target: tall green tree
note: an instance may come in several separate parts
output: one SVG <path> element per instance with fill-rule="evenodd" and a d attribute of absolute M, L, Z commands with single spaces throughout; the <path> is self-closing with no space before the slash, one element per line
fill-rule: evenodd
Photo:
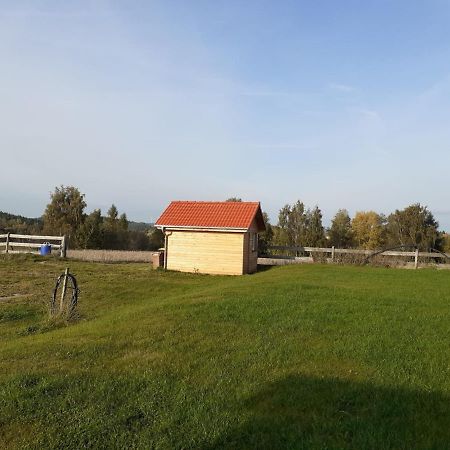
<path fill-rule="evenodd" d="M 307 246 L 316 247 L 320 247 L 324 246 L 326 241 L 325 236 L 324 228 L 322 222 L 322 214 L 320 209 L 316 206 L 313 210 L 307 210 L 305 214 L 306 221 L 305 237 L 302 245 Z"/>
<path fill-rule="evenodd" d="M 292 245 L 307 245 L 305 244 L 307 237 L 307 218 L 304 203 L 298 200 L 290 209 L 290 212 L 288 218 L 288 229 Z"/>
<path fill-rule="evenodd" d="M 76 237 L 77 232 L 83 223 L 85 218 L 84 209 L 86 208 L 85 195 L 80 193 L 78 189 L 72 186 L 62 186 L 56 187 L 54 192 L 50 194 L 51 198 L 50 202 L 47 206 L 43 216 L 44 231 L 50 234 L 67 235 L 69 238 L 70 245 L 76 247 L 78 244 Z"/>
<path fill-rule="evenodd" d="M 112 249 L 116 250 L 121 248 L 120 238 L 119 233 L 119 213 L 117 208 L 113 203 L 108 210 L 107 215 L 104 220 L 103 227 L 103 234 L 104 238 L 103 240 L 104 248 L 108 249 Z"/>
<path fill-rule="evenodd" d="M 329 232 L 330 244 L 338 248 L 351 248 L 353 244 L 353 237 L 351 225 L 351 220 L 347 210 L 345 209 L 340 209 L 336 214 L 332 220 L 331 226 Z"/>
<path fill-rule="evenodd" d="M 116 231 L 118 226 L 118 217 L 119 215 L 117 207 L 113 203 L 109 209 L 108 209 L 106 218 L 105 219 L 105 228 L 107 229 Z"/>
<path fill-rule="evenodd" d="M 274 232 L 274 241 L 276 245 L 294 245 L 293 240 L 293 235 L 290 229 L 290 220 L 291 208 L 289 204 L 287 204 L 280 209 L 278 217 L 278 225 L 273 228 Z"/>
<path fill-rule="evenodd" d="M 85 218 L 84 222 L 78 230 L 77 235 L 77 241 L 79 246 L 84 249 L 98 249 L 102 248 L 103 244 L 103 230 L 102 228 L 103 220 L 100 209 L 96 209 Z"/>
<path fill-rule="evenodd" d="M 287 204 L 280 210 L 278 218 L 278 229 L 275 233 L 279 241 L 277 243 L 281 245 L 286 245 L 295 246 L 304 245 L 303 243 L 306 237 L 306 222 L 305 205 L 300 201 L 298 201 L 292 205 Z"/>
<path fill-rule="evenodd" d="M 122 213 L 119 218 L 118 221 L 118 228 L 123 231 L 128 231 L 128 222 L 127 217 L 125 213 Z"/>
<path fill-rule="evenodd" d="M 325 244 L 325 236 L 322 221 L 322 214 L 320 210 L 317 206 L 312 210 L 307 210 L 302 202 L 299 200 L 292 205 L 287 204 L 280 210 L 278 218 L 278 226 L 273 229 L 274 235 L 273 240 L 277 245 L 296 246 L 320 246 Z"/>
<path fill-rule="evenodd" d="M 407 207 L 402 210 L 397 210 L 388 217 L 387 230 L 388 239 L 390 245 L 409 245 L 414 246 L 423 251 L 433 248 L 441 249 L 442 245 L 442 237 L 438 230 L 438 223 L 427 207 L 417 203 Z"/>
<path fill-rule="evenodd" d="M 122 213 L 119 217 L 117 227 L 117 232 L 118 248 L 121 249 L 128 249 L 129 240 L 128 223 L 127 217 L 125 213 Z"/>

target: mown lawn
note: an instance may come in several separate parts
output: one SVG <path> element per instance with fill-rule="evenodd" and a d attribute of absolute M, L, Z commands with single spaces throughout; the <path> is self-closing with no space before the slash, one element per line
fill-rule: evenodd
<path fill-rule="evenodd" d="M 23 294 L 9 299 L 0 299 L 0 446 L 4 448 L 151 448 L 174 449 L 188 448 L 347 449 L 450 449 L 450 272 L 430 270 L 412 271 L 374 268 L 313 265 L 279 267 L 244 277 L 217 277 L 152 271 L 147 264 L 99 264 L 31 258 L 0 259 L 0 297 Z M 81 289 L 78 320 L 66 326 L 49 323 L 44 309 L 55 279 L 67 264 L 76 275 Z"/>

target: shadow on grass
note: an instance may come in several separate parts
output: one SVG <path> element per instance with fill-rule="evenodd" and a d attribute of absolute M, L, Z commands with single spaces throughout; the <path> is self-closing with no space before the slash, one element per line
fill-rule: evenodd
<path fill-rule="evenodd" d="M 257 273 L 259 272 L 263 272 L 271 270 L 277 266 L 265 265 L 258 264 L 257 267 Z"/>
<path fill-rule="evenodd" d="M 244 410 L 248 412 L 248 420 L 219 439 L 208 449 L 230 448 L 253 449 L 317 449 L 450 449 L 450 398 L 439 394 L 386 388 L 360 383 L 343 381 L 336 379 L 320 379 L 301 376 L 291 376 L 267 386 L 257 394 L 244 402 Z"/>

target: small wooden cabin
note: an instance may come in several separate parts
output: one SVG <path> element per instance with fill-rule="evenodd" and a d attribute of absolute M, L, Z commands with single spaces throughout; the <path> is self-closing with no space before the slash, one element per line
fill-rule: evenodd
<path fill-rule="evenodd" d="M 173 201 L 160 216 L 155 225 L 162 230 L 165 236 L 165 249 L 164 268 L 171 270 L 199 273 L 237 275 L 256 272 L 257 268 L 258 246 L 258 232 L 265 231 L 265 224 L 259 202 L 208 202 L 186 201 Z"/>

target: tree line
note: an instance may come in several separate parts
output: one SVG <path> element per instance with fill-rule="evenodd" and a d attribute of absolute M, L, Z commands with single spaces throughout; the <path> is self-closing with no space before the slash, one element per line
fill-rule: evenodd
<path fill-rule="evenodd" d="M 141 250 L 153 250 L 163 246 L 163 237 L 161 231 L 149 226 L 147 229 L 129 229 L 129 222 L 125 213 L 120 213 L 113 203 L 104 217 L 100 209 L 96 209 L 89 214 L 85 212 L 87 205 L 84 195 L 74 186 L 61 186 L 55 188 L 54 192 L 50 194 L 50 200 L 41 218 L 37 219 L 29 219 L 0 212 L 0 231 L 16 233 L 31 234 L 67 235 L 69 248 L 88 249 Z"/>
<path fill-rule="evenodd" d="M 322 223 L 322 213 L 318 207 L 308 208 L 300 200 L 291 205 L 287 204 L 279 211 L 277 225 L 271 225 L 266 218 L 267 230 L 261 237 L 261 250 L 264 251 L 268 245 L 326 247 L 367 249 L 369 250 L 398 247 L 415 247 L 422 251 L 426 251 L 433 248 L 442 251 L 450 252 L 450 235 L 439 230 L 439 224 L 427 207 L 417 203 L 395 211 L 387 216 L 373 211 L 358 211 L 352 219 L 347 210 L 339 209 L 333 218 L 329 228 L 325 228 Z"/>
<path fill-rule="evenodd" d="M 370 250 L 403 246 L 417 247 L 422 252 L 432 248 L 450 253 L 450 235 L 439 230 L 439 224 L 426 206 L 416 203 L 385 216 L 374 211 L 359 211 L 351 218 L 346 208 L 338 210 L 332 220 L 329 228 L 324 227 L 322 221 L 322 213 L 318 206 L 307 208 L 304 203 L 299 200 L 292 205 L 287 204 L 279 210 L 277 225 L 272 225 L 266 212 L 263 212 L 267 230 L 259 235 L 259 253 L 266 253 L 269 245 L 349 248 L 366 249 Z M 96 209 L 89 214 L 85 212 L 87 205 L 84 195 L 74 186 L 59 186 L 50 195 L 50 200 L 41 218 L 31 219 L 0 212 L 0 233 L 5 232 L 28 234 L 68 235 L 70 248 L 93 249 L 153 250 L 164 246 L 164 240 L 161 231 L 153 227 L 136 227 L 132 229 L 125 213 L 120 213 L 113 203 L 104 217 L 100 209 Z M 233 197 L 226 201 L 241 201 L 241 198 Z"/>

